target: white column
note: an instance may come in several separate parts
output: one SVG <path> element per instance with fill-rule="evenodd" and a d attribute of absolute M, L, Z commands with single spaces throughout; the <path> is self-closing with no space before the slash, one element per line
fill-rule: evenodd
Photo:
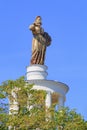
<path fill-rule="evenodd" d="M 9 125 L 8 130 L 16 130 L 16 128 L 11 126 L 10 127 Z"/>
<path fill-rule="evenodd" d="M 17 95 L 15 91 L 17 89 L 13 90 L 12 90 L 11 94 L 13 99 L 13 101 L 9 101 L 10 103 L 9 114 L 17 114 L 19 109 L 19 104 L 17 100 Z"/>
<path fill-rule="evenodd" d="M 47 91 L 46 100 L 45 98 L 45 103 L 46 107 L 49 107 L 47 108 L 51 107 L 52 101 L 51 92 L 49 91 Z"/>
<path fill-rule="evenodd" d="M 59 96 L 58 101 L 59 107 L 63 107 L 64 105 L 64 96 Z"/>

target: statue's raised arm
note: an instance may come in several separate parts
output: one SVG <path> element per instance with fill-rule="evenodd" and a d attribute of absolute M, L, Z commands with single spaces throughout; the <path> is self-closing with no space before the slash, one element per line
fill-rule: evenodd
<path fill-rule="evenodd" d="M 30 25 L 29 28 L 32 32 L 33 36 L 32 45 L 32 53 L 31 64 L 39 64 L 43 65 L 44 64 L 46 49 L 46 47 L 50 45 L 51 43 L 51 38 L 46 31 L 45 33 L 44 30 L 41 26 L 42 25 L 41 18 L 40 16 L 37 16 L 33 24 Z"/>

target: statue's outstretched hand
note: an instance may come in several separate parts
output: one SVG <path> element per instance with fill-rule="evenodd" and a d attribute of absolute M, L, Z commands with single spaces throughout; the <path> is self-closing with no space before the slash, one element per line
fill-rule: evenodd
<path fill-rule="evenodd" d="M 29 29 L 33 31 L 34 29 L 35 31 L 35 28 L 34 24 L 33 24 L 29 26 Z"/>

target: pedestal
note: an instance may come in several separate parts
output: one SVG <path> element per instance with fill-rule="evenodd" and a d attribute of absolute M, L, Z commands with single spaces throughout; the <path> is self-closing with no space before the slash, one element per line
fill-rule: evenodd
<path fill-rule="evenodd" d="M 38 79 L 46 79 L 47 75 L 48 75 L 46 71 L 47 70 L 47 66 L 43 65 L 42 65 L 34 64 L 36 65 L 31 65 L 27 67 L 27 71 L 26 76 L 27 80 L 32 80 L 35 79 L 33 80 Z"/>

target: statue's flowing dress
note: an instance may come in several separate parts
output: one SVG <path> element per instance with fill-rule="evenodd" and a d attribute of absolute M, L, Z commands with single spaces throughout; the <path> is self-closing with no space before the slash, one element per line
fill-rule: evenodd
<path fill-rule="evenodd" d="M 32 53 L 31 64 L 39 64 L 43 65 L 44 63 L 45 54 L 46 50 L 46 45 L 41 43 L 41 40 L 40 42 L 38 38 L 41 37 L 39 38 L 43 38 L 42 37 L 40 34 L 39 37 L 37 38 L 36 39 L 37 35 L 36 37 L 33 37 L 32 44 Z M 43 40 L 45 40 L 44 38 Z"/>

